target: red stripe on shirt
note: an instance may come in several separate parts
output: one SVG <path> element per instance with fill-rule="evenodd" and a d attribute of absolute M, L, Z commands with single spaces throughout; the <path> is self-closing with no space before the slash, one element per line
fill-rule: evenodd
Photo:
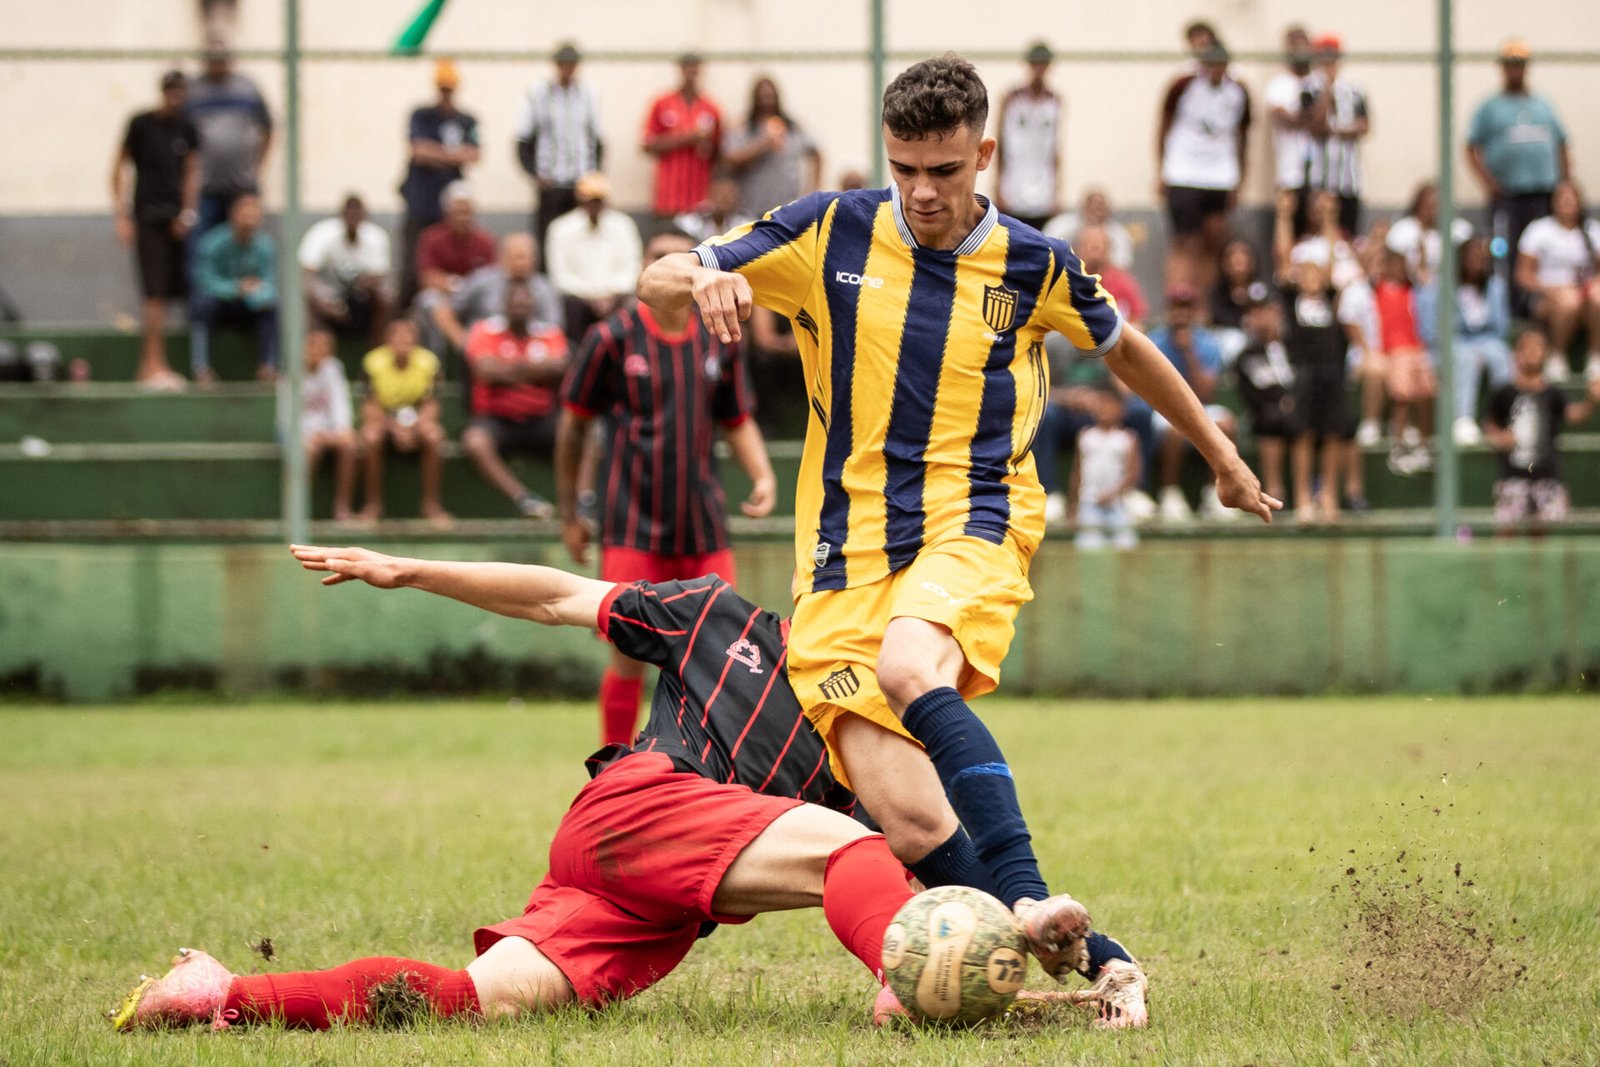
<path fill-rule="evenodd" d="M 691 661 L 694 644 L 705 620 L 716 600 L 728 586 L 718 584 L 711 596 L 706 600 L 696 621 L 679 661 L 679 673 L 682 681 L 682 667 Z M 681 732 L 682 719 L 687 699 L 687 686 L 684 686 L 676 719 Z"/>

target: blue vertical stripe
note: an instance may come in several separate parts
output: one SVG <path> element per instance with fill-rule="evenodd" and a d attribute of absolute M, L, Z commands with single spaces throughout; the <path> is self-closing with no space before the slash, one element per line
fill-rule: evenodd
<path fill-rule="evenodd" d="M 884 447 L 886 520 L 885 549 L 889 571 L 894 572 L 907 565 L 921 550 L 925 525 L 924 492 L 926 476 L 926 454 L 951 321 L 956 288 L 956 258 L 952 253 L 917 249 L 913 251 L 914 268 L 896 367 L 896 375 Z"/>
<path fill-rule="evenodd" d="M 1016 338 L 1033 314 L 1039 293 L 1050 270 L 1051 248 L 1039 234 L 1025 227 L 1010 224 L 1003 285 L 1019 293 L 1013 326 L 993 342 L 984 371 L 984 385 L 977 426 L 970 452 L 969 515 L 963 533 L 997 543 L 1002 543 L 1010 525 L 1009 487 L 1004 481 L 1013 458 L 1013 424 L 1019 404 L 1038 404 L 1042 416 L 1042 388 L 1048 381 L 1042 374 L 1025 376 L 1034 395 L 1018 397 L 1016 380 L 1010 369 L 1016 357 Z"/>
<path fill-rule="evenodd" d="M 843 551 L 849 533 L 849 496 L 843 484 L 843 470 L 853 446 L 852 406 L 857 314 L 861 288 L 831 282 L 837 272 L 860 274 L 865 273 L 878 202 L 853 197 L 838 199 L 823 258 L 823 277 L 831 324 L 831 407 L 823 463 L 823 499 L 816 532 L 816 544 L 828 546 L 824 562 L 813 569 L 812 588 L 819 591 L 846 588 L 846 562 Z"/>

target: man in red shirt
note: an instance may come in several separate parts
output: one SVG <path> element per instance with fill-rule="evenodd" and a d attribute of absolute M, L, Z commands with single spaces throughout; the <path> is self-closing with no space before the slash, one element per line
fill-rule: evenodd
<path fill-rule="evenodd" d="M 699 93 L 701 58 L 694 54 L 685 54 L 679 60 L 681 83 L 679 88 L 656 99 L 647 115 L 642 146 L 644 151 L 657 158 L 653 207 L 656 216 L 667 218 L 695 210 L 706 197 L 713 165 L 722 134 L 720 112 L 715 103 Z"/>
<path fill-rule="evenodd" d="M 476 322 L 469 333 L 465 353 L 472 381 L 471 402 L 472 420 L 462 435 L 462 446 L 483 476 L 514 503 L 522 514 L 532 518 L 548 518 L 554 513 L 550 503 L 529 490 L 504 463 L 506 453 L 523 452 L 549 457 L 554 449 L 556 415 L 556 388 L 566 372 L 568 348 L 564 333 L 557 325 L 533 321 L 533 300 L 529 288 L 519 285 L 506 286 L 504 314 Z"/>
<path fill-rule="evenodd" d="M 436 291 L 447 297 L 461 285 L 463 279 L 477 269 L 496 262 L 496 249 L 493 236 L 477 224 L 472 191 L 465 181 L 456 181 L 447 187 L 441 197 L 444 213 L 442 220 L 427 227 L 418 239 L 416 265 L 419 282 L 423 289 Z"/>

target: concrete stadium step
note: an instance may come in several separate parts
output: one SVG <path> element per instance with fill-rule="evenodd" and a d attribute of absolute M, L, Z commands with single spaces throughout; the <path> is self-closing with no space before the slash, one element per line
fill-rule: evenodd
<path fill-rule="evenodd" d="M 92 380 L 99 382 L 132 382 L 138 361 L 141 339 L 136 323 L 125 327 L 97 325 L 63 326 L 29 326 L 0 328 L 0 338 L 21 346 L 34 339 L 55 343 L 66 363 L 80 358 L 89 364 Z M 254 334 L 227 328 L 216 331 L 211 340 L 211 364 L 220 379 L 226 382 L 255 382 L 259 359 Z M 190 340 L 187 329 L 167 331 L 166 354 L 172 367 L 187 377 L 193 377 L 189 356 Z M 368 347 L 358 339 L 340 338 L 337 353 L 352 378 L 359 376 L 360 358 Z"/>

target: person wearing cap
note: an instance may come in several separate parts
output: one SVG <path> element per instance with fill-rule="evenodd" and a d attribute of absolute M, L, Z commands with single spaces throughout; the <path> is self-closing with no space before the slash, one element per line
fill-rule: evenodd
<path fill-rule="evenodd" d="M 567 332 L 574 345 L 580 344 L 589 327 L 611 314 L 625 297 L 633 292 L 641 268 L 643 249 L 638 227 L 627 214 L 608 206 L 610 183 L 603 174 L 593 173 L 583 176 L 576 185 L 577 207 L 552 222 L 549 233 L 548 260 L 549 277 L 563 297 Z"/>
<path fill-rule="evenodd" d="M 701 56 L 687 52 L 679 58 L 680 84 L 676 89 L 657 98 L 650 107 L 643 132 L 642 149 L 656 159 L 653 201 L 653 210 L 658 217 L 669 218 L 696 209 L 705 198 L 722 138 L 722 119 L 718 106 L 700 92 Z"/>
<path fill-rule="evenodd" d="M 1313 70 L 1307 80 L 1313 95 L 1308 117 L 1312 149 L 1310 159 L 1309 186 L 1330 191 L 1338 197 L 1338 218 L 1341 230 L 1349 234 L 1359 233 L 1362 184 L 1361 143 L 1370 132 L 1369 106 L 1365 90 L 1340 73 L 1339 64 L 1342 54 L 1342 41 L 1335 35 L 1324 35 L 1313 42 Z"/>
<path fill-rule="evenodd" d="M 1187 71 L 1172 82 L 1164 97 L 1158 133 L 1158 193 L 1166 203 L 1172 235 L 1165 267 L 1168 286 L 1181 285 L 1207 291 L 1214 282 L 1219 254 L 1228 236 L 1230 214 L 1236 206 L 1239 188 L 1247 169 L 1248 131 L 1251 120 L 1251 101 L 1247 90 L 1228 73 L 1229 54 L 1220 43 L 1215 43 L 1199 56 L 1200 69 Z"/>
<path fill-rule="evenodd" d="M 571 42 L 562 44 L 552 53 L 555 77 L 528 87 L 515 130 L 517 158 L 522 169 L 533 179 L 537 189 L 537 204 L 532 225 L 541 248 L 545 247 L 550 223 L 576 206 L 576 184 L 582 175 L 601 169 L 604 146 L 597 98 L 591 87 L 576 78 L 582 55 Z"/>
<path fill-rule="evenodd" d="M 114 220 L 119 241 L 135 250 L 142 296 L 141 347 L 136 379 L 145 388 L 161 391 L 183 387 L 183 378 L 170 369 L 165 352 L 166 302 L 185 299 L 189 290 L 185 238 L 196 222 L 199 184 L 199 134 L 192 120 L 185 115 L 186 83 L 183 73 L 173 70 L 161 78 L 161 105 L 131 117 L 115 156 L 111 178 Z M 130 196 L 128 179 L 134 177 Z"/>
<path fill-rule="evenodd" d="M 400 283 L 400 306 L 408 306 L 416 293 L 420 279 L 415 268 L 422 232 L 445 217 L 442 195 L 450 184 L 463 180 L 467 168 L 477 163 L 480 157 L 478 122 L 474 116 L 457 108 L 454 97 L 461 81 L 455 63 L 443 58 L 435 64 L 434 79 L 438 94 L 437 102 L 411 111 L 408 128 L 408 168 L 400 189 L 405 204 Z"/>
<path fill-rule="evenodd" d="M 1526 78 L 1531 51 L 1525 40 L 1507 40 L 1499 52 L 1502 81 L 1502 91 L 1482 102 L 1473 114 L 1467 136 L 1467 158 L 1490 200 L 1491 222 L 1499 271 L 1510 283 L 1514 313 L 1526 312 L 1526 294 L 1519 288 L 1513 270 L 1521 235 L 1531 221 L 1550 215 L 1555 186 L 1571 174 L 1567 134 L 1550 100 L 1528 90 Z"/>
<path fill-rule="evenodd" d="M 1040 230 L 1061 209 L 1058 197 L 1061 178 L 1061 126 L 1065 108 L 1062 99 L 1045 83 L 1054 54 L 1047 44 L 1037 41 L 1023 55 L 1029 70 L 1028 81 L 1005 94 L 1000 108 L 995 159 L 996 181 L 996 204 L 1000 211 Z"/>
<path fill-rule="evenodd" d="M 233 201 L 242 194 L 260 192 L 260 169 L 272 141 L 273 121 L 260 91 L 252 80 L 234 69 L 231 53 L 224 48 L 208 49 L 201 75 L 188 82 L 186 108 L 199 133 L 201 182 L 197 223 L 190 232 L 191 256 L 194 242 L 208 230 L 228 219 Z"/>

